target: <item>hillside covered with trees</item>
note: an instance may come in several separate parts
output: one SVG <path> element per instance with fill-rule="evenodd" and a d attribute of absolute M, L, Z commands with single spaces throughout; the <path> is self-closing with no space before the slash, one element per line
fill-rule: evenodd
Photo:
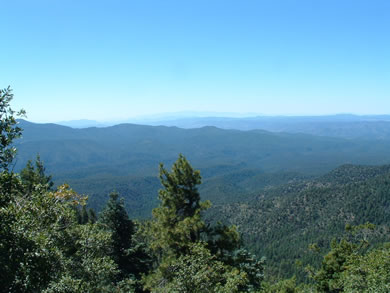
<path fill-rule="evenodd" d="M 19 172 L 14 172 L 16 150 L 14 142 L 20 138 L 22 131 L 15 118 L 24 112 L 14 112 L 10 106 L 13 96 L 9 88 L 0 91 L 0 274 L 1 292 L 388 292 L 390 281 L 390 246 L 388 238 L 390 196 L 388 190 L 390 175 L 390 166 L 373 167 L 346 165 L 316 179 L 286 177 L 289 183 L 283 185 L 284 179 L 275 186 L 262 187 L 260 194 L 248 196 L 248 202 L 220 204 L 211 209 L 211 201 L 201 199 L 199 186 L 202 182 L 201 172 L 194 169 L 183 155 L 179 155 L 169 170 L 160 163 L 159 176 L 161 187 L 157 195 L 158 203 L 149 220 L 139 221 L 130 218 L 120 194 L 112 191 L 99 213 L 87 206 L 89 198 L 73 191 L 69 185 L 54 186 L 51 176 L 47 174 L 41 157 L 27 163 Z M 311 257 L 304 255 L 308 245 L 319 255 Z M 291 269 L 291 263 L 301 263 L 301 271 Z M 301 277 L 304 271 L 308 278 Z"/>
<path fill-rule="evenodd" d="M 344 165 L 318 178 L 284 185 L 267 190 L 259 194 L 256 198 L 246 202 L 221 205 L 215 205 L 208 214 L 209 220 L 238 225 L 237 226 L 246 244 L 255 254 L 267 256 L 268 266 L 273 275 L 280 275 L 287 276 L 295 273 L 305 277 L 300 267 L 296 267 L 296 261 L 300 260 L 304 264 L 320 264 L 320 255 L 314 254 L 308 249 L 309 245 L 314 243 L 324 251 L 328 246 L 332 239 L 343 237 L 346 225 L 358 225 L 369 222 L 374 224 L 378 227 L 371 236 L 371 243 L 377 243 L 390 240 L 389 235 L 390 219 L 389 215 L 390 199 L 390 165 L 378 166 L 368 166 Z"/>
<path fill-rule="evenodd" d="M 77 192 L 90 195 L 89 206 L 98 210 L 102 208 L 108 194 L 115 189 L 124 197 L 128 211 L 135 217 L 149 218 L 153 208 L 157 205 L 156 194 L 160 186 L 157 167 L 160 162 L 170 166 L 176 159 L 178 154 L 182 153 L 202 172 L 203 180 L 200 192 L 203 199 L 211 200 L 215 204 L 239 202 L 246 198 L 251 198 L 262 190 L 290 182 L 323 174 L 343 164 L 363 164 L 380 165 L 390 163 L 390 141 L 383 139 L 352 139 L 323 137 L 304 134 L 276 133 L 260 130 L 244 131 L 219 129 L 214 127 L 207 127 L 196 129 L 181 129 L 176 127 L 152 126 L 125 124 L 102 128 L 74 129 L 53 124 L 37 124 L 21 120 L 19 126 L 24 129 L 22 137 L 14 142 L 18 149 L 15 170 L 20 171 L 27 162 L 39 154 L 49 173 L 53 175 L 53 181 L 57 186 L 68 182 Z"/>

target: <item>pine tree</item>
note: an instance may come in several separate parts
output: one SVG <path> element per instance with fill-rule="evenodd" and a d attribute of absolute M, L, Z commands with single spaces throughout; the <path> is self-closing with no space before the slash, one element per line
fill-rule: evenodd
<path fill-rule="evenodd" d="M 152 240 L 151 245 L 152 249 L 157 250 L 164 251 L 164 255 L 172 254 L 176 256 L 188 252 L 189 246 L 193 243 L 201 240 L 201 233 L 206 230 L 206 226 L 201 216 L 201 212 L 210 207 L 210 201 L 201 202 L 199 193 L 197 187 L 201 182 L 200 172 L 193 169 L 184 156 L 180 155 L 178 159 L 172 166 L 172 172 L 168 172 L 161 163 L 160 166 L 160 179 L 164 188 L 159 191 L 160 206 L 153 210 L 153 215 L 154 219 L 151 226 L 151 234 Z"/>
<path fill-rule="evenodd" d="M 263 263 L 256 260 L 243 250 L 234 255 L 233 251 L 239 247 L 240 237 L 234 226 L 228 227 L 220 224 L 215 227 L 209 227 L 202 218 L 202 212 L 211 206 L 209 201 L 201 202 L 197 186 L 201 183 L 200 172 L 193 169 L 189 163 L 183 155 L 179 155 L 178 160 L 173 164 L 171 172 L 167 171 L 161 163 L 160 168 L 160 179 L 164 188 L 159 191 L 160 206 L 153 210 L 153 218 L 147 231 L 150 238 L 150 245 L 157 255 L 156 270 L 144 279 L 146 289 L 156 292 L 167 292 L 171 291 L 178 292 L 234 292 L 238 290 L 247 292 L 258 289 L 263 278 Z M 199 281 L 199 287 L 194 287 L 189 291 L 189 284 L 194 284 Z M 223 276 L 214 275 L 210 280 L 212 272 L 223 272 Z M 203 263 L 196 260 L 200 255 L 208 262 Z M 204 284 L 208 289 L 201 289 Z"/>
<path fill-rule="evenodd" d="M 112 192 L 108 201 L 100 216 L 99 222 L 105 225 L 112 234 L 113 247 L 112 256 L 123 276 L 127 276 L 135 272 L 132 261 L 128 251 L 132 245 L 132 236 L 135 231 L 134 223 L 129 218 L 124 206 L 123 200 L 119 200 L 119 194 L 116 192 Z"/>

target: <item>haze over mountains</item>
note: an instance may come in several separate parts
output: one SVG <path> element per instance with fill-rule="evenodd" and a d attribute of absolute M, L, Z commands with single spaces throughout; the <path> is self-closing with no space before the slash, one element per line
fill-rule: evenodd
<path fill-rule="evenodd" d="M 79 120 L 58 122 L 58 124 L 75 128 L 98 127 L 104 127 L 111 126 L 122 123 L 132 123 L 157 126 L 175 126 L 188 129 L 209 126 L 213 126 L 224 129 L 249 130 L 261 129 L 273 132 L 303 133 L 324 136 L 349 138 L 390 139 L 390 115 L 361 115 L 343 114 L 323 116 L 247 116 L 250 114 L 240 114 L 224 113 L 217 115 L 217 113 L 200 113 L 197 115 L 194 113 L 182 113 L 180 114 L 163 114 L 136 119 L 132 119 L 124 121 L 108 122 L 99 122 L 91 120 Z M 230 114 L 229 117 L 225 114 Z"/>
<path fill-rule="evenodd" d="M 24 130 L 22 139 L 17 141 L 18 154 L 16 168 L 18 170 L 39 153 L 49 173 L 53 175 L 56 183 L 68 182 L 76 191 L 90 195 L 90 204 L 99 209 L 108 193 L 115 189 L 125 198 L 129 210 L 133 216 L 149 216 L 151 208 L 156 204 L 157 191 L 160 187 L 157 176 L 159 162 L 169 165 L 176 160 L 179 153 L 183 153 L 201 173 L 204 179 L 201 188 L 203 198 L 210 199 L 215 203 L 239 201 L 259 192 L 265 188 L 308 177 L 322 174 L 345 163 L 358 164 L 383 164 L 390 163 L 390 141 L 388 137 L 390 130 L 390 122 L 379 121 L 379 116 L 364 122 L 353 116 L 337 116 L 338 122 L 328 122 L 331 117 L 322 117 L 324 128 L 315 127 L 309 117 L 300 119 L 296 124 L 309 126 L 317 132 L 340 129 L 339 127 L 329 128 L 329 125 L 340 123 L 353 123 L 356 133 L 346 137 L 329 137 L 298 133 L 272 132 L 257 129 L 244 131 L 231 129 L 224 129 L 208 126 L 200 128 L 186 129 L 176 127 L 123 124 L 109 127 L 76 129 L 54 124 L 36 124 L 21 120 L 20 125 Z M 294 125 L 290 121 L 298 118 L 271 118 L 286 125 Z M 367 123 L 367 128 L 358 127 L 359 123 Z M 244 119 L 233 120 L 242 123 Z"/>

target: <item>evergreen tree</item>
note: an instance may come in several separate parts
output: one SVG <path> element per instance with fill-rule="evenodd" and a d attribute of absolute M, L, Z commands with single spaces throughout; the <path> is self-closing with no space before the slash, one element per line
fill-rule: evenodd
<path fill-rule="evenodd" d="M 134 223 L 130 220 L 124 207 L 123 200 L 119 200 L 119 194 L 116 192 L 112 192 L 108 201 L 100 216 L 99 222 L 105 225 L 112 234 L 113 249 L 112 256 L 115 261 L 118 265 L 119 269 L 124 276 L 126 276 L 134 272 L 133 264 L 131 261 L 128 250 L 132 245 L 132 236 L 135 231 Z"/>
<path fill-rule="evenodd" d="M 119 196 L 117 192 L 112 192 L 108 201 L 99 218 L 99 222 L 105 226 L 107 230 L 111 232 L 112 244 L 112 249 L 111 256 L 117 265 L 120 272 L 118 276 L 117 281 L 123 280 L 127 278 L 139 279 L 141 274 L 145 273 L 149 270 L 150 258 L 142 242 L 135 239 L 135 234 L 137 229 L 135 223 L 129 219 L 128 215 L 124 206 L 123 199 L 119 200 Z"/>
<path fill-rule="evenodd" d="M 31 193 L 35 186 L 40 185 L 44 187 L 48 190 L 52 188 L 53 184 L 52 180 L 52 176 L 45 174 L 45 168 L 41 160 L 38 154 L 35 161 L 35 167 L 31 160 L 28 161 L 25 168 L 20 172 L 20 176 L 22 180 L 24 187 L 26 193 Z"/>
<path fill-rule="evenodd" d="M 172 166 L 172 172 L 168 172 L 161 163 L 160 166 L 160 179 L 164 188 L 159 191 L 160 206 L 153 210 L 153 219 L 151 229 L 151 234 L 152 240 L 151 245 L 152 249 L 156 250 L 163 251 L 165 255 L 172 254 L 176 256 L 187 252 L 190 245 L 193 243 L 201 240 L 201 233 L 205 231 L 206 227 L 200 213 L 210 207 L 210 201 L 200 202 L 200 196 L 197 187 L 201 182 L 200 172 L 193 169 L 183 155 L 180 155 L 178 159 Z"/>
<path fill-rule="evenodd" d="M 159 191 L 160 206 L 153 210 L 153 219 L 149 225 L 147 232 L 150 238 L 150 245 L 157 255 L 158 259 L 155 270 L 145 278 L 145 288 L 154 292 L 228 292 L 257 290 L 263 278 L 263 264 L 242 251 L 234 256 L 233 251 L 239 247 L 240 239 L 235 227 L 227 227 L 220 224 L 215 227 L 209 227 L 202 218 L 202 212 L 211 206 L 209 201 L 201 202 L 197 186 L 201 183 L 200 171 L 194 170 L 183 155 L 179 155 L 178 160 L 173 164 L 171 172 L 167 171 L 161 163 L 160 168 L 160 179 L 164 188 Z M 211 284 L 207 285 L 207 269 L 218 273 L 208 280 Z M 191 283 L 198 283 L 200 287 L 195 287 L 188 291 Z M 203 264 L 196 260 L 198 256 L 208 261 Z M 235 277 L 240 276 L 241 282 L 237 282 Z M 200 274 L 195 273 L 198 269 Z"/>

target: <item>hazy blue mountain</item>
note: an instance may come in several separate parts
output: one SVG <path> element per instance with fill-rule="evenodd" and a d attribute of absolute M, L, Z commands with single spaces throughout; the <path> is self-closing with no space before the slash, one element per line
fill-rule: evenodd
<path fill-rule="evenodd" d="M 175 126 L 183 128 L 198 128 L 206 126 L 213 126 L 224 129 L 249 130 L 261 129 L 274 132 L 302 133 L 315 135 L 348 138 L 367 138 L 390 139 L 390 115 L 368 115 L 362 116 L 347 114 L 338 114 L 340 115 L 320 116 L 263 116 L 243 118 L 217 117 L 190 117 L 178 119 L 154 121 L 152 122 L 146 122 L 146 124 L 155 125 Z"/>
<path fill-rule="evenodd" d="M 58 124 L 75 128 L 104 127 L 127 123 L 131 123 L 155 126 L 174 126 L 187 129 L 211 126 L 217 127 L 222 129 L 249 130 L 257 130 L 261 129 L 273 132 L 302 133 L 320 136 L 347 138 L 386 139 L 390 139 L 390 115 L 361 115 L 343 114 L 323 116 L 256 116 L 248 117 L 249 114 L 217 113 L 179 112 L 181 113 L 170 113 L 151 115 L 125 121 L 115 121 L 99 122 L 91 120 L 79 120 L 59 122 Z"/>
<path fill-rule="evenodd" d="M 155 203 L 159 186 L 157 178 L 158 165 L 161 161 L 168 166 L 176 160 L 179 153 L 183 153 L 197 169 L 201 170 L 203 176 L 202 195 L 216 203 L 238 201 L 243 197 L 254 193 L 258 190 L 299 178 L 324 173 L 344 163 L 367 164 L 381 164 L 390 163 L 390 141 L 384 140 L 341 139 L 300 134 L 274 133 L 262 130 L 245 131 L 220 129 L 215 127 L 206 127 L 195 129 L 183 129 L 175 127 L 123 124 L 110 127 L 75 129 L 54 124 L 37 124 L 21 121 L 21 126 L 24 130 L 23 138 L 17 141 L 18 153 L 15 169 L 18 170 L 24 166 L 28 159 L 33 159 L 39 153 L 49 173 L 53 174 L 56 183 L 69 182 L 77 191 L 91 195 L 91 203 L 96 207 L 101 206 L 102 198 L 109 192 L 116 188 L 125 197 L 130 211 L 137 215 L 150 215 L 150 209 Z"/>
<path fill-rule="evenodd" d="M 83 119 L 64 121 L 55 122 L 55 124 L 72 127 L 73 128 L 103 127 L 112 126 L 120 124 L 134 124 L 149 125 L 156 124 L 160 123 L 157 121 L 170 121 L 180 119 L 195 119 L 211 117 L 222 117 L 239 118 L 254 117 L 258 115 L 254 113 L 243 113 L 221 112 L 208 112 L 186 111 L 180 111 L 182 112 L 163 113 L 159 113 L 147 115 L 139 116 L 133 118 L 118 120 L 99 121 L 93 120 Z M 202 126 L 208 126 L 207 124 Z"/>

